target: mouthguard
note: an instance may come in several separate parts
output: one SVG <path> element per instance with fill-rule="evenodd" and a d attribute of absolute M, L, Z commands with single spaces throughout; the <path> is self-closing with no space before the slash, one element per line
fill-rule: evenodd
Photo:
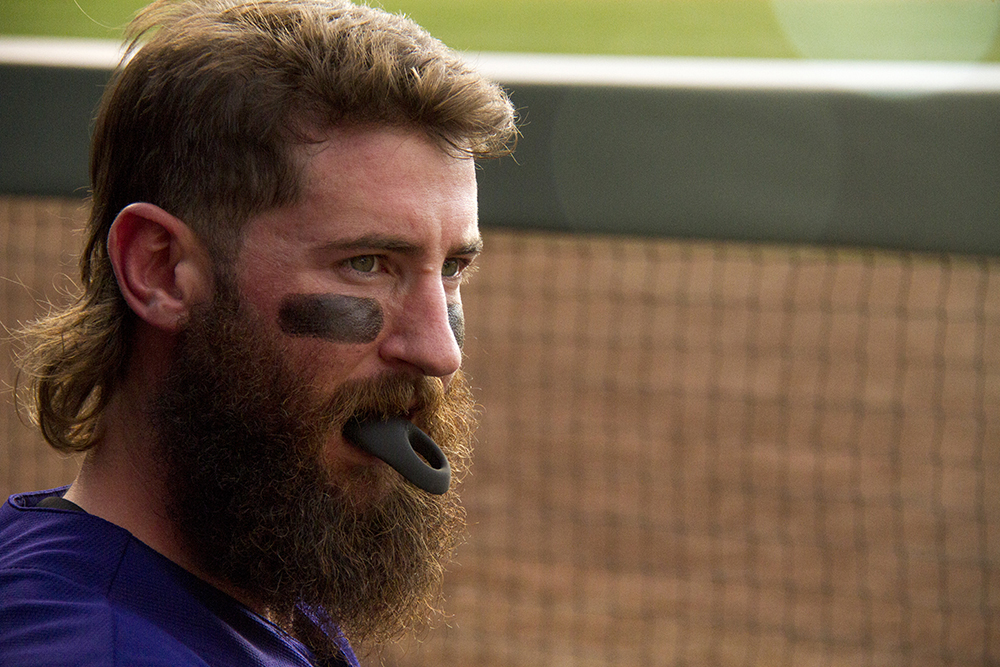
<path fill-rule="evenodd" d="M 411 483 L 426 492 L 437 495 L 445 494 L 450 486 L 451 471 L 449 462 L 440 448 L 426 433 L 409 421 L 399 416 L 385 420 L 351 421 L 345 426 L 343 432 L 345 437 L 363 450 L 381 459 Z"/>

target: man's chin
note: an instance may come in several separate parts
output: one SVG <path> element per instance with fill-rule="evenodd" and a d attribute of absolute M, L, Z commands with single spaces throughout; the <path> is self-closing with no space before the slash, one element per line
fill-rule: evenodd
<path fill-rule="evenodd" d="M 374 506 L 400 490 L 401 485 L 406 483 L 399 474 L 385 463 L 373 457 L 374 461 L 364 465 L 355 465 L 343 471 L 329 481 L 329 488 L 331 492 L 348 503 L 353 510 L 362 512 Z"/>

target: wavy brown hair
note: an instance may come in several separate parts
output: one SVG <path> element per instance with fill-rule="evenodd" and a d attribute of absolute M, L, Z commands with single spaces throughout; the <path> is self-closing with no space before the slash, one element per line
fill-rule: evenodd
<path fill-rule="evenodd" d="M 198 234 L 222 271 L 237 252 L 244 224 L 257 213 L 296 202 L 301 189 L 300 147 L 325 129 L 342 125 L 391 125 L 422 129 L 447 152 L 485 159 L 509 153 L 517 134 L 513 109 L 505 93 L 465 64 L 460 57 L 407 18 L 340 0 L 194 0 L 179 3 L 161 0 L 141 11 L 128 29 L 128 51 L 111 79 L 99 106 L 91 152 L 91 207 L 80 265 L 82 290 L 77 302 L 30 325 L 22 333 L 21 398 L 49 444 L 62 451 L 86 451 L 98 438 L 101 415 L 128 368 L 133 317 L 119 290 L 106 249 L 108 230 L 120 210 L 132 202 L 151 202 L 181 219 Z"/>

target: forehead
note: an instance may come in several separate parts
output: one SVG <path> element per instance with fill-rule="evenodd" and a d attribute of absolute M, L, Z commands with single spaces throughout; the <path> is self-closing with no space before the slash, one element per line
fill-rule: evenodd
<path fill-rule="evenodd" d="M 340 129 L 329 132 L 322 141 L 304 148 L 303 192 L 300 201 L 301 221 L 311 226 L 316 233 L 328 234 L 334 226 L 337 234 L 391 232 L 397 234 L 439 232 L 446 237 L 478 235 L 475 167 L 472 159 L 449 155 L 421 131 L 395 128 Z"/>
<path fill-rule="evenodd" d="M 475 166 L 472 158 L 450 156 L 421 131 L 385 127 L 361 129 L 337 129 L 298 149 L 302 175 L 302 189 L 295 203 L 259 214 L 247 221 L 237 261 L 238 271 L 270 266 L 277 271 L 324 257 L 323 247 L 362 247 L 369 238 L 388 245 L 399 244 L 436 256 L 460 247 L 476 245 L 479 239 Z"/>

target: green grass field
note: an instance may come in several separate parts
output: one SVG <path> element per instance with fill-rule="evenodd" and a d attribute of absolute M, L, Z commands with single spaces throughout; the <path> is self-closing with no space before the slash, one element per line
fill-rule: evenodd
<path fill-rule="evenodd" d="M 381 4 L 392 11 L 405 12 L 450 45 L 463 50 L 720 57 L 892 59 L 1000 62 L 1000 0 L 394 0 L 386 0 Z M 144 0 L 0 0 L 0 34 L 115 38 Z"/>

